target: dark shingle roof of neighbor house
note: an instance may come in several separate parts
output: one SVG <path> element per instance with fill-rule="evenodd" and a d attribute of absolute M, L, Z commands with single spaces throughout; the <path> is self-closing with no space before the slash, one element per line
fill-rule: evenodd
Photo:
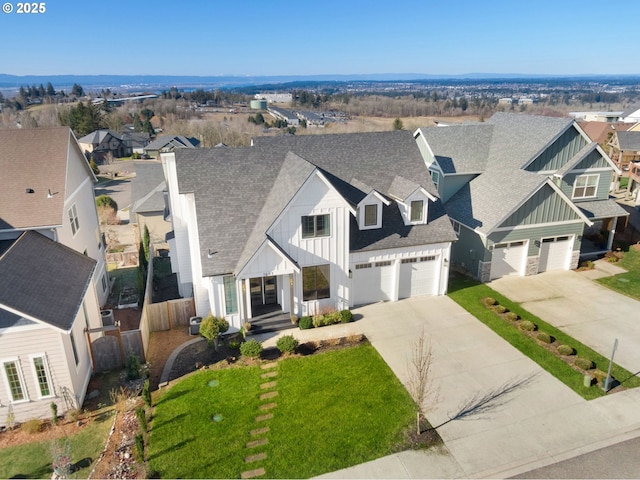
<path fill-rule="evenodd" d="M 195 192 L 203 272 L 205 276 L 238 272 L 261 243 L 266 240 L 266 230 L 316 167 L 353 208 L 370 192 L 359 189 L 366 186 L 388 196 L 395 189 L 410 193 L 421 186 L 437 198 L 437 192 L 430 178 L 416 144 L 409 132 L 381 132 L 375 133 L 289 137 L 262 137 L 254 139 L 254 147 L 217 149 L 179 150 L 175 153 L 180 193 Z M 397 204 L 390 198 L 392 206 L 383 212 L 383 228 L 376 233 L 352 230 L 351 250 L 391 248 L 452 241 L 457 238 L 439 201 L 429 206 L 430 223 L 426 225 L 398 228 L 400 219 Z"/>
<path fill-rule="evenodd" d="M 132 197 L 131 209 L 130 210 L 132 222 L 136 222 L 135 213 L 160 212 L 165 210 L 164 190 L 166 190 L 166 184 L 162 164 L 156 161 L 146 161 L 144 162 L 135 162 L 135 168 L 136 174 L 132 181 L 131 193 Z"/>
<path fill-rule="evenodd" d="M 617 133 L 620 150 L 629 150 L 640 151 L 640 131 L 619 131 Z"/>
<path fill-rule="evenodd" d="M 95 145 L 99 144 L 109 135 L 119 140 L 123 140 L 120 134 L 112 130 L 108 129 L 101 129 L 92 132 L 78 139 L 78 143 L 83 143 Z"/>
<path fill-rule="evenodd" d="M 64 331 L 69 331 L 81 306 L 87 290 L 90 285 L 96 261 L 48 238 L 34 231 L 25 231 L 0 258 L 0 308 L 8 309 L 29 319 L 39 321 Z M 3 313 L 3 318 L 10 317 Z"/>
<path fill-rule="evenodd" d="M 76 142 L 68 127 L 0 130 L 0 229 L 21 229 L 35 227 L 61 226 L 63 220 L 63 210 L 66 193 L 66 175 L 70 150 Z M 78 147 L 78 155 L 82 156 Z"/>
<path fill-rule="evenodd" d="M 189 138 L 181 135 L 177 136 L 172 136 L 167 135 L 158 137 L 150 143 L 144 148 L 147 150 L 160 150 L 170 145 L 176 148 L 180 148 L 184 147 L 191 148 L 195 148 L 200 143 L 197 139 L 193 138 Z"/>

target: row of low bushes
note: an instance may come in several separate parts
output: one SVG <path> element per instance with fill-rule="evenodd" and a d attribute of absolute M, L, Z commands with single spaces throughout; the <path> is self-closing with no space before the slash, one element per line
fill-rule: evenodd
<path fill-rule="evenodd" d="M 521 330 L 544 344 L 551 345 L 557 342 L 555 337 L 543 331 L 539 331 L 537 326 L 534 322 L 520 318 L 520 316 L 514 312 L 510 311 L 504 306 L 499 304 L 495 298 L 491 297 L 486 297 L 482 299 L 484 305 L 506 320 L 516 325 Z M 555 352 L 567 362 L 588 373 L 600 383 L 607 374 L 599 370 L 595 370 L 596 366 L 594 362 L 587 358 L 576 356 L 576 350 L 572 346 L 565 344 L 556 345 Z"/>
<path fill-rule="evenodd" d="M 340 311 L 331 311 L 325 312 L 311 316 L 304 316 L 300 318 L 298 325 L 300 329 L 305 329 L 316 328 L 341 323 L 348 323 L 353 321 L 353 313 L 349 310 L 342 310 Z"/>

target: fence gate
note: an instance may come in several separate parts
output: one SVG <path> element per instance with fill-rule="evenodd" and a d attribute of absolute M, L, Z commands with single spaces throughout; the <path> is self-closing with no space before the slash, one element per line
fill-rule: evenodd
<path fill-rule="evenodd" d="M 107 326 L 102 328 L 92 329 L 87 332 L 89 340 L 94 373 L 124 368 L 126 361 L 126 357 L 131 353 L 135 354 L 143 363 L 145 360 L 140 331 L 136 330 L 121 332 L 117 326 Z M 90 333 L 104 333 L 103 336 L 93 341 L 90 340 Z"/>

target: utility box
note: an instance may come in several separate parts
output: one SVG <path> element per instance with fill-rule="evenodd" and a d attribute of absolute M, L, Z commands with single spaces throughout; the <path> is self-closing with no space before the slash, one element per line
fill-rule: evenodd
<path fill-rule="evenodd" d="M 194 317 L 190 317 L 189 326 L 189 331 L 190 335 L 194 336 L 200 334 L 200 325 L 202 321 L 202 317 L 196 316 Z"/>

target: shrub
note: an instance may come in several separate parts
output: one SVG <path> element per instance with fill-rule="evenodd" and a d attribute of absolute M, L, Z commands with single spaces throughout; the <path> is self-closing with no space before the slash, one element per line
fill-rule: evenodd
<path fill-rule="evenodd" d="M 293 353 L 298 345 L 299 341 L 291 335 L 286 335 L 279 338 L 276 343 L 276 346 L 281 353 Z"/>
<path fill-rule="evenodd" d="M 252 326 L 250 322 L 245 322 L 243 326 L 244 333 L 250 331 Z"/>
<path fill-rule="evenodd" d="M 557 347 L 557 351 L 560 355 L 567 356 L 574 355 L 575 351 L 573 347 L 569 346 L 570 345 L 562 344 L 564 345 L 560 345 Z"/>
<path fill-rule="evenodd" d="M 341 323 L 349 323 L 353 321 L 353 315 L 351 311 L 347 309 L 340 311 L 341 321 Z"/>
<path fill-rule="evenodd" d="M 136 416 L 138 420 L 141 431 L 146 433 L 147 431 L 147 419 L 145 410 L 141 407 L 137 407 L 135 410 Z"/>
<path fill-rule="evenodd" d="M 219 333 L 222 334 L 227 332 L 229 328 L 229 324 L 227 320 L 223 317 L 216 317 L 216 321 L 218 325 L 219 329 Z"/>
<path fill-rule="evenodd" d="M 537 335 L 537 339 L 544 343 L 545 343 L 549 344 L 553 342 L 553 338 L 548 334 L 545 332 L 539 332 Z"/>
<path fill-rule="evenodd" d="M 136 434 L 134 438 L 136 450 L 137 458 L 138 456 L 139 461 L 144 462 L 144 439 L 142 434 Z"/>
<path fill-rule="evenodd" d="M 254 339 L 248 341 L 241 344 L 240 349 L 241 354 L 250 358 L 255 358 L 259 357 L 263 349 L 262 344 Z"/>
<path fill-rule="evenodd" d="M 304 316 L 302 317 L 301 317 L 298 324 L 299 328 L 303 330 L 305 329 L 309 329 L 313 327 L 313 322 L 311 317 L 309 316 Z"/>
<path fill-rule="evenodd" d="M 67 421 L 72 422 L 76 422 L 79 420 L 81 413 L 82 413 L 80 409 L 76 408 L 71 408 L 73 409 L 69 409 L 65 414 L 65 417 Z"/>
<path fill-rule="evenodd" d="M 524 320 L 520 322 L 519 327 L 521 329 L 525 331 L 535 331 L 537 327 L 534 323 L 528 320 Z"/>
<path fill-rule="evenodd" d="M 340 311 L 335 311 L 324 315 L 324 325 L 331 325 L 339 323 L 342 323 L 342 315 Z"/>
<path fill-rule="evenodd" d="M 142 391 L 142 396 L 145 404 L 150 407 L 152 402 L 151 395 L 150 387 L 150 383 L 148 379 L 144 382 L 144 383 Z"/>
<path fill-rule="evenodd" d="M 114 199 L 107 195 L 99 195 L 96 199 L 96 205 L 98 208 L 101 207 L 107 207 L 112 209 L 117 212 L 118 210 L 118 206 Z"/>
<path fill-rule="evenodd" d="M 312 322 L 314 327 L 317 328 L 321 327 L 325 325 L 324 320 L 325 316 L 321 314 L 317 314 L 319 315 L 314 315 L 312 318 Z"/>
<path fill-rule="evenodd" d="M 520 319 L 519 315 L 514 312 L 510 311 L 506 313 L 506 318 L 511 321 L 516 321 Z"/>
<path fill-rule="evenodd" d="M 495 306 L 494 307 L 494 311 L 499 314 L 503 314 L 503 313 L 507 312 L 507 308 L 501 305 L 497 305 Z"/>
<path fill-rule="evenodd" d="M 594 363 L 590 360 L 582 357 L 577 357 L 574 362 L 575 365 L 580 368 L 584 370 L 590 370 L 594 368 L 595 367 Z"/>
<path fill-rule="evenodd" d="M 57 425 L 58 421 L 58 407 L 56 403 L 51 401 L 50 405 L 51 413 L 51 420 L 53 425 Z"/>
<path fill-rule="evenodd" d="M 130 351 L 127 357 L 126 362 L 126 374 L 128 380 L 135 380 L 140 378 L 140 374 L 141 366 L 140 361 L 137 355 Z"/>
<path fill-rule="evenodd" d="M 21 429 L 29 434 L 33 434 L 37 433 L 41 431 L 43 425 L 41 420 L 36 418 L 32 418 L 21 424 Z"/>
<path fill-rule="evenodd" d="M 490 297 L 486 297 L 482 299 L 482 302 L 487 306 L 492 306 L 497 304 L 497 302 L 494 298 Z"/>
<path fill-rule="evenodd" d="M 220 332 L 220 328 L 216 318 L 212 315 L 208 315 L 207 317 L 203 318 L 200 324 L 200 335 L 207 339 L 208 342 L 211 346 L 217 338 Z"/>
<path fill-rule="evenodd" d="M 604 381 L 607 376 L 607 373 L 603 371 L 597 369 L 592 372 L 590 372 L 593 377 L 600 383 L 603 384 Z"/>
<path fill-rule="evenodd" d="M 140 153 L 138 152 L 133 152 L 131 158 L 134 159 L 140 159 L 141 157 Z"/>
<path fill-rule="evenodd" d="M 240 348 L 241 343 L 239 340 L 233 339 L 235 340 L 229 340 L 228 344 L 229 348 L 236 350 Z"/>

